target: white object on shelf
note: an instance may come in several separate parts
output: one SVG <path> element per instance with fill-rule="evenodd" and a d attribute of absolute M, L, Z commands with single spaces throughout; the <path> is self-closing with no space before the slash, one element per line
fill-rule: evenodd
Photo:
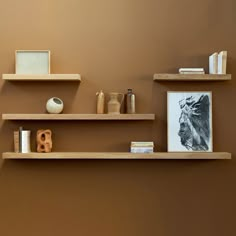
<path fill-rule="evenodd" d="M 131 145 L 130 152 L 133 153 L 153 153 L 154 149 L 153 151 L 153 147 L 132 147 Z"/>
<path fill-rule="evenodd" d="M 226 70 L 227 58 L 227 51 L 221 51 L 218 55 L 218 74 L 226 74 Z"/>
<path fill-rule="evenodd" d="M 30 130 L 23 130 L 20 132 L 21 138 L 21 144 L 20 142 L 21 147 L 20 149 L 22 153 L 27 153 L 31 152 L 30 140 L 31 132 Z"/>
<path fill-rule="evenodd" d="M 213 54 L 209 56 L 209 74 L 217 74 L 218 72 L 218 53 L 216 52 L 214 53 Z"/>
<path fill-rule="evenodd" d="M 63 108 L 64 107 L 63 102 L 60 98 L 56 97 L 54 97 L 50 98 L 47 102 L 46 107 L 47 112 L 51 114 L 58 114 L 62 112 Z"/>
<path fill-rule="evenodd" d="M 50 51 L 48 50 L 16 50 L 15 55 L 15 73 L 18 74 L 50 74 Z"/>
<path fill-rule="evenodd" d="M 179 73 L 188 73 L 186 72 L 191 73 L 205 73 L 204 70 L 204 68 L 180 68 L 179 71 Z"/>

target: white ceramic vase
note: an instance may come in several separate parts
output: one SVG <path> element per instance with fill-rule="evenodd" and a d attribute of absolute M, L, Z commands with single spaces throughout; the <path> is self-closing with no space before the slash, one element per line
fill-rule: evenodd
<path fill-rule="evenodd" d="M 47 102 L 46 107 L 47 112 L 53 114 L 58 114 L 62 112 L 63 110 L 63 106 L 64 108 L 63 102 L 60 98 L 56 97 L 54 97 L 50 98 Z"/>

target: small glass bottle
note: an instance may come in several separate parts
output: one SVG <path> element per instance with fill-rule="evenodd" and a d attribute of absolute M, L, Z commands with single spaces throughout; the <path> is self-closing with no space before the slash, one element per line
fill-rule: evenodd
<path fill-rule="evenodd" d="M 128 89 L 128 91 L 126 95 L 126 113 L 129 114 L 134 114 L 135 112 L 135 95 L 132 91 L 132 89 Z"/>

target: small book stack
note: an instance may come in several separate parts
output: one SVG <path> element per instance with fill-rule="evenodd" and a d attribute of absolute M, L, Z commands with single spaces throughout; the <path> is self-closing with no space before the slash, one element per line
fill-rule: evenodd
<path fill-rule="evenodd" d="M 14 151 L 20 153 L 27 153 L 31 152 L 30 138 L 31 132 L 30 130 L 23 130 L 23 127 L 20 127 L 19 130 L 15 131 L 14 132 Z"/>
<path fill-rule="evenodd" d="M 154 142 L 131 142 L 130 151 L 132 153 L 153 153 L 154 151 Z"/>
<path fill-rule="evenodd" d="M 205 74 L 204 68 L 180 68 L 179 70 L 179 74 Z"/>
<path fill-rule="evenodd" d="M 222 51 L 219 53 L 216 52 L 209 56 L 209 74 L 226 74 L 227 55 L 227 51 Z"/>

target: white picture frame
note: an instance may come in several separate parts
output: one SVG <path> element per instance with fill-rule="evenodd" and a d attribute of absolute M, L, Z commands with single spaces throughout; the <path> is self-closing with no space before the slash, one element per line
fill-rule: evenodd
<path fill-rule="evenodd" d="M 15 73 L 18 74 L 50 74 L 50 50 L 16 50 L 15 53 Z"/>
<path fill-rule="evenodd" d="M 210 91 L 200 92 L 202 91 L 183 91 L 179 92 L 171 91 L 167 93 L 167 122 L 168 129 L 167 133 L 168 145 L 168 152 L 213 152 L 213 141 L 212 118 L 212 92 Z"/>

